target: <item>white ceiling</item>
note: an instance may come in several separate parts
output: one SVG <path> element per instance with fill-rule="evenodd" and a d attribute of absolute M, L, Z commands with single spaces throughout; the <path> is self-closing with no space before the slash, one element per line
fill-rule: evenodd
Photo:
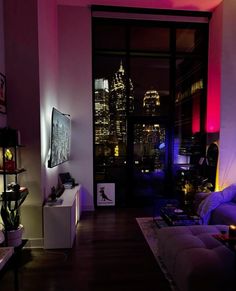
<path fill-rule="evenodd" d="M 87 6 L 92 4 L 97 5 L 120 6 L 132 7 L 149 8 L 169 9 L 180 10 L 203 11 L 212 11 L 224 0 L 57 0 L 57 3 L 61 5 Z"/>

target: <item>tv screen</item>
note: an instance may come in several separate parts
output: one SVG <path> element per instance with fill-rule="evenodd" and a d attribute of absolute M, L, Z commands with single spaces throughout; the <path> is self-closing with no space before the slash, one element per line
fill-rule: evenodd
<path fill-rule="evenodd" d="M 50 157 L 48 163 L 48 167 L 52 168 L 64 162 L 69 160 L 70 154 L 70 150 L 71 128 L 71 120 L 69 115 L 68 114 L 64 114 L 59 111 L 55 108 L 52 109 L 51 128 L 51 132 L 50 153 Z"/>

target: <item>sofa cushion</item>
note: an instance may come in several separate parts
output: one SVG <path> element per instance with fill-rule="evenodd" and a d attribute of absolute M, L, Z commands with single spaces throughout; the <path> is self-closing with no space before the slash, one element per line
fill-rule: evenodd
<path fill-rule="evenodd" d="M 232 184 L 222 190 L 222 193 L 223 197 L 227 197 L 227 201 L 224 202 L 234 201 L 235 200 L 236 202 L 236 183 L 234 184 Z"/>
<path fill-rule="evenodd" d="M 209 224 L 212 212 L 221 205 L 225 203 L 234 202 L 234 199 L 236 199 L 236 184 L 231 184 L 231 185 L 227 187 L 223 190 L 221 191 L 211 192 L 199 205 L 197 212 L 201 218 L 203 224 Z"/>
<path fill-rule="evenodd" d="M 228 226 L 216 225 L 196 225 L 194 226 L 188 226 L 168 227 L 158 230 L 158 245 L 159 255 L 178 287 L 182 291 L 209 291 L 230 290 L 233 281 L 235 268 L 235 254 L 228 248 L 212 236 L 212 234 L 216 234 L 223 230 L 227 230 Z"/>
<path fill-rule="evenodd" d="M 232 202 L 227 202 L 229 203 L 224 203 L 220 205 L 215 209 L 212 211 L 211 216 L 209 223 L 212 224 L 223 224 L 228 225 L 232 224 L 236 225 L 236 203 Z"/>

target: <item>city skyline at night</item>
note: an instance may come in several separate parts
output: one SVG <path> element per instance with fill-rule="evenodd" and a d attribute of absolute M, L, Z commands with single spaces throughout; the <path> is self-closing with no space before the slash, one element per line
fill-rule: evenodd
<path fill-rule="evenodd" d="M 137 98 L 135 100 L 134 88 L 132 80 L 128 78 L 121 60 L 119 70 L 114 73 L 110 81 L 106 78 L 99 78 L 95 79 L 95 144 L 105 144 L 111 142 L 118 144 L 119 143 L 127 143 L 127 120 L 128 114 L 130 115 L 134 113 L 135 107 L 135 102 L 139 102 Z M 160 107 L 160 96 L 156 89 L 146 90 L 142 101 L 143 113 L 149 115 L 156 115 Z"/>

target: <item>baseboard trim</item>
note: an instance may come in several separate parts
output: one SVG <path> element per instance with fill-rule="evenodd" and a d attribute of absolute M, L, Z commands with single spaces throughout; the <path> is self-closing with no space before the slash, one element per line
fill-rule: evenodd
<path fill-rule="evenodd" d="M 43 248 L 44 244 L 44 242 L 43 238 L 27 238 L 27 241 L 24 247 L 25 248 L 31 248 L 29 249 L 36 248 Z"/>
<path fill-rule="evenodd" d="M 91 205 L 84 205 L 81 212 L 86 211 L 93 211 L 96 209 Z"/>

